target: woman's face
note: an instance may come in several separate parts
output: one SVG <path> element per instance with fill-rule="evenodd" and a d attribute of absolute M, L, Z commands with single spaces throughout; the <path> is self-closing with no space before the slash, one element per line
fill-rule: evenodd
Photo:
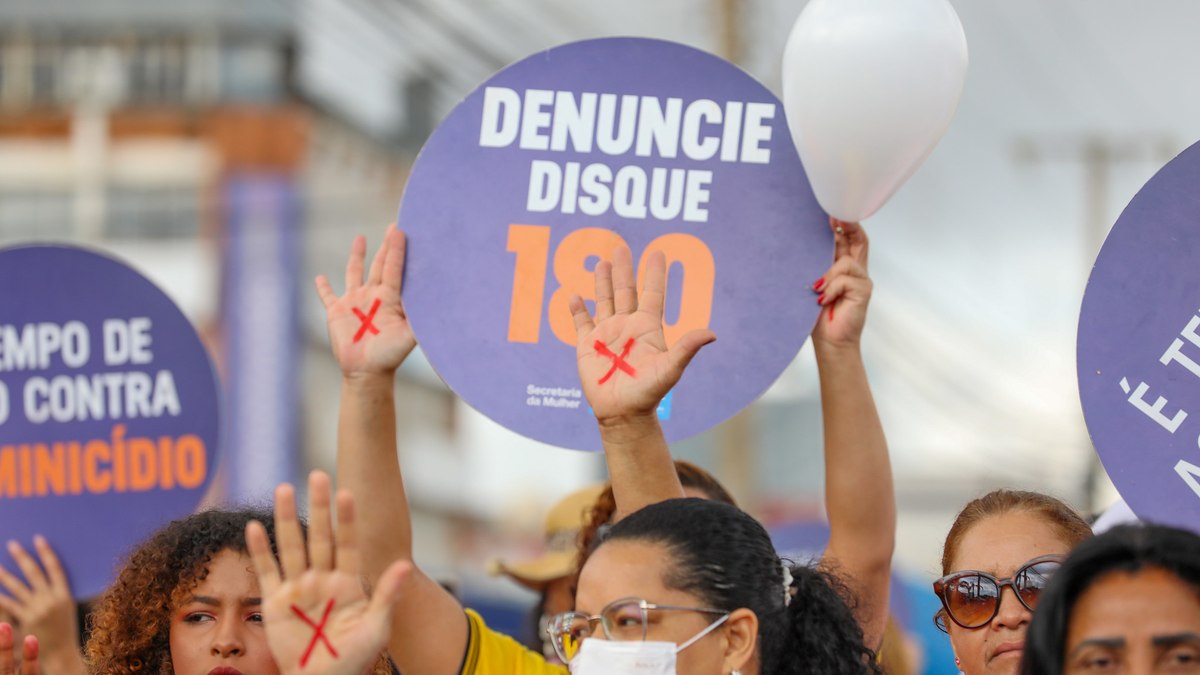
<path fill-rule="evenodd" d="M 171 658 L 174 672 L 178 675 L 277 675 L 278 669 L 269 651 L 262 622 L 261 592 L 249 557 L 231 550 L 225 550 L 214 556 L 208 564 L 208 574 L 172 613 L 169 638 Z"/>
<path fill-rule="evenodd" d="M 1147 568 L 1134 573 L 1114 572 L 1098 579 L 1080 596 L 1071 612 L 1064 653 L 1064 673 L 1068 675 L 1101 674 L 1125 675 L 1159 673 L 1188 674 L 1200 673 L 1200 599 L 1195 588 L 1161 568 Z"/>
<path fill-rule="evenodd" d="M 643 599 L 650 603 L 686 607 L 707 607 L 703 600 L 689 593 L 669 588 L 663 584 L 664 574 L 673 560 L 665 546 L 638 541 L 619 540 L 605 543 L 588 559 L 581 573 L 576 598 L 575 611 L 590 616 L 596 615 L 612 601 L 633 597 Z M 699 633 L 721 616 L 708 613 L 670 610 L 649 612 L 646 640 L 681 644 Z M 677 654 L 677 673 L 718 674 L 730 672 L 724 663 L 727 641 L 723 627 L 719 627 Z M 603 629 L 598 629 L 592 639 L 604 639 Z"/>
<path fill-rule="evenodd" d="M 1069 547 L 1055 528 L 1039 516 L 1022 510 L 989 517 L 979 521 L 964 533 L 951 562 L 951 571 L 974 570 L 986 572 L 1000 579 L 1009 578 L 1028 561 L 1039 556 L 1068 553 Z M 1025 641 L 1025 633 L 1032 615 L 1019 601 L 1010 587 L 1004 587 L 1001 594 L 999 610 L 990 623 L 976 629 L 965 629 L 951 621 L 947 621 L 951 642 L 960 670 L 967 675 L 1013 675 L 1018 672 Z"/>

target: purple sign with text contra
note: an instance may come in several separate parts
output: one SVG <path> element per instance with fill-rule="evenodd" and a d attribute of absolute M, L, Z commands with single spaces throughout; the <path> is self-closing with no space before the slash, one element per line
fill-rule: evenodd
<path fill-rule="evenodd" d="M 1107 472 L 1125 500 L 1141 519 L 1200 530 L 1200 253 L 1200 200 L 1196 196 L 1200 178 L 1200 144 L 1191 146 L 1157 173 L 1135 196 L 1109 234 L 1095 264 L 1083 299 L 1078 334 L 1078 373 L 1082 405 L 1090 435 Z"/>
<path fill-rule="evenodd" d="M 157 527 L 194 511 L 211 482 L 219 434 L 216 378 L 206 350 L 188 320 L 163 292 L 131 268 L 104 255 L 68 246 L 30 246 L 0 250 L 0 399 L 0 540 L 17 540 L 31 553 L 34 534 L 43 534 L 63 562 L 76 598 L 87 598 L 100 592 L 110 581 L 121 558 Z M 0 551 L 0 566 L 21 575 L 7 551 Z"/>
<path fill-rule="evenodd" d="M 665 324 L 668 343 L 694 328 L 710 328 L 720 338 L 696 359 L 658 412 L 669 441 L 693 435 L 726 420 L 762 394 L 796 355 L 820 311 L 808 289 L 832 263 L 833 243 L 827 219 L 815 200 L 788 131 L 781 103 L 771 92 L 736 66 L 695 48 L 651 39 L 613 38 L 567 44 L 532 56 L 499 72 L 475 90 L 451 112 L 422 149 L 401 204 L 399 224 L 410 236 L 403 298 L 417 336 L 436 372 L 469 404 L 506 427 L 548 444 L 577 449 L 599 450 L 599 433 L 580 388 L 575 361 L 576 337 L 566 301 L 573 294 L 594 298 L 593 267 L 622 243 L 629 245 L 640 273 L 649 251 L 663 251 L 669 264 Z"/>

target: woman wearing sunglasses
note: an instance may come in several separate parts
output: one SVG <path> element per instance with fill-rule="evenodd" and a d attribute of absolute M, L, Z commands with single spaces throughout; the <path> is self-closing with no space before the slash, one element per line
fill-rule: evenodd
<path fill-rule="evenodd" d="M 1060 500 L 1034 492 L 996 490 L 965 505 L 947 535 L 942 560 L 944 576 L 933 584 L 942 606 L 933 619 L 939 628 L 949 633 L 958 668 L 967 675 L 1012 675 L 1017 674 L 1025 645 L 1025 635 L 1043 587 L 1061 565 L 1064 556 L 1093 533 L 1086 522 Z"/>
<path fill-rule="evenodd" d="M 1070 675 L 1103 672 L 1128 674 L 1173 673 L 1178 675 L 1200 673 L 1200 538 L 1193 533 L 1169 527 L 1146 525 L 1121 525 L 1082 544 L 1070 554 L 1043 595 L 1038 611 L 1029 629 L 1022 675 Z"/>

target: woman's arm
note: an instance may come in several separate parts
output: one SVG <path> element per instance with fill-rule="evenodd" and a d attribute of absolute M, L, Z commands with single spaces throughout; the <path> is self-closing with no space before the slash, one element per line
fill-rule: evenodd
<path fill-rule="evenodd" d="M 710 330 L 695 330 L 684 335 L 673 345 L 667 346 L 662 327 L 666 280 L 666 260 L 661 252 L 652 253 L 646 266 L 644 287 L 639 299 L 630 249 L 623 246 L 615 250 L 612 263 L 601 261 L 595 267 L 596 301 L 594 318 L 578 295 L 569 300 L 577 335 L 577 360 L 582 387 L 598 423 L 617 506 L 616 519 L 653 503 L 683 496 L 683 491 L 657 417 L 657 405 L 678 381 L 697 351 L 717 338 Z"/>
<path fill-rule="evenodd" d="M 337 473 L 340 484 L 357 497 L 362 505 L 357 523 L 364 575 L 372 585 L 397 561 L 413 561 L 411 518 L 397 455 L 394 385 L 394 373 L 416 344 L 401 301 L 405 241 L 402 232 L 391 226 L 363 282 L 366 243 L 362 237 L 355 238 L 347 265 L 345 294 L 338 298 L 326 277 L 317 277 L 316 288 L 326 309 L 333 352 L 343 372 L 338 431 Z M 468 639 L 467 619 L 458 601 L 433 580 L 415 568 L 402 581 L 403 601 L 397 605 L 388 642 L 389 651 L 400 672 L 437 675 L 458 673 Z"/>
<path fill-rule="evenodd" d="M 855 612 L 867 646 L 878 649 L 887 620 L 891 561 L 895 543 L 896 513 L 893 483 L 886 440 L 869 386 L 861 352 L 860 341 L 873 285 L 867 273 L 869 240 L 859 224 L 830 221 L 836 232 L 836 252 L 834 266 L 813 286 L 824 309 L 812 334 L 820 379 L 825 445 L 825 495 L 831 534 L 822 565 L 838 575 L 856 596 Z"/>

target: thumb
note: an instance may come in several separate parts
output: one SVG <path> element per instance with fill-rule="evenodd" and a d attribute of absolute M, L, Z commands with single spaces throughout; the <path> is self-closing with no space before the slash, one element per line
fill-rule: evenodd
<path fill-rule="evenodd" d="M 680 376 L 700 349 L 716 340 L 716 336 L 712 331 L 705 329 L 698 329 L 689 332 L 684 335 L 669 348 L 668 355 L 671 369 Z"/>
<path fill-rule="evenodd" d="M 390 632 L 392 619 L 396 605 L 402 598 L 404 585 L 414 570 L 413 564 L 406 560 L 398 560 L 386 569 L 380 577 L 371 597 L 367 612 L 374 619 L 382 620 L 385 624 L 386 631 Z"/>

